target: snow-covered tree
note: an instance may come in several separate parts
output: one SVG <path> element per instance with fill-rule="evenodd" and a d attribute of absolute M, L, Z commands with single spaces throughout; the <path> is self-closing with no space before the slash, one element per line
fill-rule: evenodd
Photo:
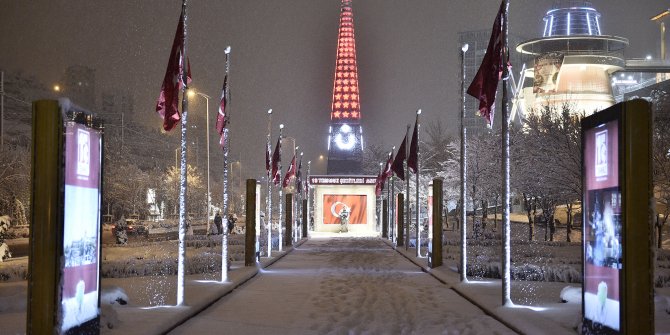
<path fill-rule="evenodd" d="M 541 220 L 548 226 L 545 230 L 545 240 L 552 240 L 555 232 L 555 210 L 557 205 L 565 204 L 568 211 L 568 220 L 567 225 L 569 242 L 570 234 L 573 204 L 581 198 L 582 191 L 581 168 L 581 130 L 580 121 L 585 113 L 576 111 L 570 104 L 564 104 L 558 107 L 551 105 L 545 106 L 539 110 L 530 110 L 524 128 L 513 133 L 514 167 L 512 174 L 513 182 L 518 194 L 523 196 L 524 207 L 529 221 L 529 240 L 534 240 L 535 228 L 536 210 L 539 205 L 541 212 Z"/>
<path fill-rule="evenodd" d="M 658 248 L 662 248 L 662 232 L 663 226 L 667 224 L 668 217 L 670 214 L 670 133 L 667 132 L 670 125 L 670 94 L 661 90 L 657 90 L 652 93 L 654 120 L 652 147 L 653 180 L 654 186 L 654 193 L 657 205 L 656 208 L 658 214 L 655 221 L 655 228 Z"/>

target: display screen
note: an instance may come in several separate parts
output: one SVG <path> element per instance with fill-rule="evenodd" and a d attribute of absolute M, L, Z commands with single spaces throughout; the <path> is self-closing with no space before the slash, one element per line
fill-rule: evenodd
<path fill-rule="evenodd" d="M 583 201 L 584 212 L 584 317 L 590 327 L 603 333 L 620 331 L 620 273 L 623 267 L 622 260 L 623 241 L 622 236 L 622 201 L 619 177 L 618 119 L 584 131 L 584 165 L 585 185 Z"/>
<path fill-rule="evenodd" d="M 349 224 L 367 224 L 367 195 L 343 195 L 325 194 L 323 197 L 323 212 L 324 224 L 341 224 L 341 219 L 347 216 Z"/>
<path fill-rule="evenodd" d="M 99 263 L 100 246 L 99 242 L 100 226 L 100 200 L 101 136 L 100 131 L 72 122 L 65 123 L 64 167 L 65 184 L 64 189 L 64 210 L 63 243 L 64 260 L 61 282 L 61 314 L 62 318 L 61 331 L 65 332 L 99 316 Z"/>

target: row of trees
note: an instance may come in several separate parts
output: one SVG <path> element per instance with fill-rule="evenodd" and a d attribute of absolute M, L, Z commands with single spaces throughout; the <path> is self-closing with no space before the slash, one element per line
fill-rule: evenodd
<path fill-rule="evenodd" d="M 546 106 L 540 110 L 529 110 L 523 127 L 513 127 L 511 131 L 511 182 L 513 203 L 522 209 L 528 220 L 528 241 L 543 239 L 547 241 L 554 241 L 557 221 L 555 216 L 557 207 L 563 207 L 567 213 L 565 222 L 567 241 L 571 242 L 571 234 L 575 224 L 573 220 L 581 211 L 582 182 L 581 159 L 581 120 L 585 115 L 583 111 L 577 111 L 569 104 L 555 106 Z M 486 229 L 488 214 L 496 214 L 502 198 L 500 190 L 501 166 L 500 131 L 493 130 L 478 136 L 469 136 L 467 143 L 467 175 L 468 211 L 472 213 L 472 220 L 481 222 L 480 231 Z M 444 200 L 454 202 L 459 199 L 460 179 L 460 140 L 447 135 L 445 128 L 439 121 L 424 127 L 420 145 L 422 173 L 421 187 L 425 187 L 430 179 L 441 176 L 444 180 L 445 189 Z M 670 211 L 670 131 L 670 113 L 667 94 L 657 93 L 653 103 L 655 116 L 653 148 L 654 184 L 658 215 L 656 221 L 657 241 L 659 248 L 662 242 L 661 229 L 667 222 Z M 369 146 L 365 158 L 365 166 L 368 174 L 376 174 L 379 170 L 378 162 L 384 162 L 388 151 L 376 146 Z M 546 225 L 544 236 L 536 236 L 538 223 Z M 404 183 L 394 183 L 399 192 L 404 187 Z M 481 220 L 475 217 L 481 214 Z M 476 237 L 482 235 L 475 232 Z"/>

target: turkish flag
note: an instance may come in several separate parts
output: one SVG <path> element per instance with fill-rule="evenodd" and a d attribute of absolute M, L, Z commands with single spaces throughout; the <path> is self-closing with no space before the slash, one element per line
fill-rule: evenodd
<path fill-rule="evenodd" d="M 289 182 L 292 177 L 295 176 L 296 166 L 296 159 L 295 155 L 294 155 L 290 164 L 288 168 L 282 183 L 282 187 L 286 188 L 287 187 L 288 187 Z"/>
<path fill-rule="evenodd" d="M 345 208 L 349 214 L 349 224 L 367 224 L 367 195 L 335 194 L 323 194 L 323 224 L 340 224 L 340 215 Z"/>
<path fill-rule="evenodd" d="M 220 136 L 220 141 L 219 143 L 223 149 L 225 142 L 224 133 L 224 129 L 226 126 L 228 121 L 226 117 L 225 111 L 227 103 L 227 95 L 228 85 L 227 83 L 228 77 L 227 73 L 224 77 L 223 86 L 217 117 L 216 124 L 216 129 Z"/>
<path fill-rule="evenodd" d="M 183 47 L 184 35 L 184 13 L 182 11 L 173 43 L 166 71 L 156 107 L 156 112 L 164 119 L 163 126 L 164 130 L 169 131 L 173 129 L 177 123 L 182 119 L 178 108 L 179 98 L 179 91 L 183 86 L 182 74 L 184 45 Z M 187 70 L 187 82 L 191 82 L 190 67 L 190 61 Z"/>
<path fill-rule="evenodd" d="M 392 164 L 391 169 L 401 180 L 405 180 L 404 168 L 403 164 L 406 158 L 406 142 L 407 136 L 405 136 L 400 146 L 398 151 Z"/>
<path fill-rule="evenodd" d="M 419 151 L 418 142 L 418 131 L 419 125 L 418 114 L 416 120 L 416 121 L 411 141 L 410 145 L 409 154 L 407 162 L 408 169 L 414 173 L 416 173 L 418 169 L 418 149 Z"/>
<path fill-rule="evenodd" d="M 272 157 L 272 180 L 274 184 L 274 185 L 278 185 L 280 181 L 281 175 L 281 169 L 280 171 L 279 166 L 281 159 L 281 137 L 279 137 L 273 154 Z"/>
<path fill-rule="evenodd" d="M 503 19 L 507 21 L 505 1 L 502 1 L 501 5 L 493 26 L 487 50 L 478 71 L 468 89 L 467 93 L 479 100 L 479 114 L 485 118 L 490 126 L 492 125 L 494 113 L 494 105 L 498 83 L 502 76 L 505 64 L 509 65 L 508 60 L 503 60 L 506 36 L 503 25 Z"/>

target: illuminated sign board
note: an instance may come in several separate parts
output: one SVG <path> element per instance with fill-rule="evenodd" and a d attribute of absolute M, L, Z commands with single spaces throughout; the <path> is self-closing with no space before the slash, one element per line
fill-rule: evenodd
<path fill-rule="evenodd" d="M 100 222 L 101 149 L 102 143 L 100 131 L 68 120 L 65 125 L 65 134 L 64 155 L 65 159 L 64 174 L 65 178 L 64 193 L 63 250 L 64 251 L 60 306 L 62 318 L 60 331 L 65 332 L 92 320 L 97 321 L 99 314 L 99 298 Z"/>
<path fill-rule="evenodd" d="M 617 104 L 581 120 L 582 130 L 582 160 L 583 192 L 582 197 L 583 247 L 582 334 L 652 334 L 654 326 L 651 239 L 651 218 L 649 207 L 652 198 L 651 177 L 651 104 L 643 100 L 637 99 Z"/>
<path fill-rule="evenodd" d="M 347 218 L 349 224 L 367 224 L 367 195 L 352 195 L 330 194 L 325 194 L 323 197 L 323 224 L 341 224 L 343 216 Z"/>
<path fill-rule="evenodd" d="M 585 180 L 584 203 L 585 220 L 584 225 L 584 317 L 592 322 L 597 327 L 603 327 L 616 331 L 620 331 L 620 276 L 623 267 L 622 254 L 624 246 L 622 236 L 622 203 L 618 161 L 619 151 L 619 120 L 612 120 L 584 132 L 584 176 Z"/>
<path fill-rule="evenodd" d="M 310 184 L 317 185 L 376 185 L 376 176 L 314 176 L 314 175 L 310 177 Z"/>

